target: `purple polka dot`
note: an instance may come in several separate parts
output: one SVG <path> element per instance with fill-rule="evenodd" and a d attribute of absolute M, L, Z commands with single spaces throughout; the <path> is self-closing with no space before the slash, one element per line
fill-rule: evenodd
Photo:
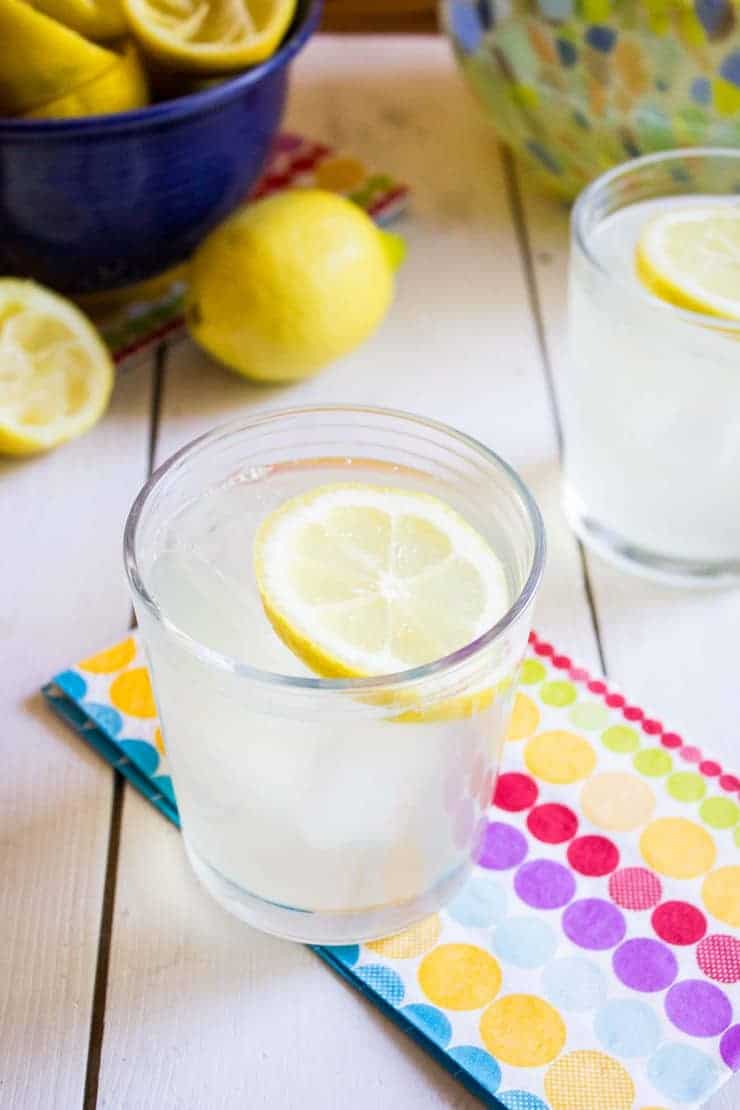
<path fill-rule="evenodd" d="M 578 900 L 568 907 L 563 916 L 563 930 L 572 942 L 585 949 L 602 950 L 614 947 L 623 939 L 626 930 L 626 926 L 623 914 L 612 903 L 596 898 Z"/>
<path fill-rule="evenodd" d="M 541 909 L 551 909 L 563 907 L 571 900 L 575 892 L 575 881 L 571 872 L 564 866 L 551 860 L 541 859 L 524 864 L 517 873 L 515 879 L 515 890 L 521 900 L 533 907 Z"/>
<path fill-rule="evenodd" d="M 726 1031 L 721 1040 L 720 1045 L 720 1053 L 725 1064 L 734 1072 L 740 1071 L 740 1024 L 736 1024 Z"/>
<path fill-rule="evenodd" d="M 670 948 L 662 942 L 647 938 L 635 938 L 627 941 L 616 950 L 613 957 L 613 965 L 615 973 L 623 984 L 635 990 L 646 992 L 660 991 L 669 986 L 675 978 L 678 970 L 676 958 Z"/>
<path fill-rule="evenodd" d="M 481 867 L 494 870 L 506 870 L 517 866 L 527 856 L 527 841 L 521 832 L 513 827 L 503 822 L 489 822 L 485 830 L 477 860 Z"/>
<path fill-rule="evenodd" d="M 732 1007 L 725 993 L 716 986 L 701 980 L 686 980 L 673 985 L 666 995 L 665 1008 L 668 1018 L 678 1029 L 692 1036 L 703 1037 L 716 1036 L 727 1028 L 732 1018 Z"/>

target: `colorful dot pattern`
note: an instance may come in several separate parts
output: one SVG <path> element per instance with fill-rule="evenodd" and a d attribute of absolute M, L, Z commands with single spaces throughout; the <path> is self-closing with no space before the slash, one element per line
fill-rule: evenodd
<path fill-rule="evenodd" d="M 448 907 L 391 938 L 318 951 L 399 1016 L 400 1021 L 449 1057 L 453 1070 L 512 1110 L 658 1110 L 675 1105 L 698 1108 L 740 1063 L 740 778 L 534 635 L 524 662 L 499 776 L 472 876 Z M 103 734 L 138 786 L 146 779 L 151 800 L 166 795 L 174 803 L 166 746 L 137 635 L 57 676 L 49 698 L 66 698 L 65 714 Z"/>

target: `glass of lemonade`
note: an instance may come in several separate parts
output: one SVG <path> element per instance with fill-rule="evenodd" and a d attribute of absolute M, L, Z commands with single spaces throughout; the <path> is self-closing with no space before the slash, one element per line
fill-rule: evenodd
<path fill-rule="evenodd" d="M 740 581 L 740 319 L 727 298 L 716 297 L 706 312 L 699 287 L 709 278 L 719 287 L 735 289 L 735 309 L 740 308 L 740 150 L 693 149 L 640 157 L 601 176 L 579 196 L 572 217 L 569 323 L 570 355 L 561 389 L 565 429 L 564 475 L 566 513 L 583 541 L 613 560 L 644 574 L 679 583 L 718 584 Z M 648 225 L 655 227 L 682 226 L 669 242 L 683 272 L 684 290 L 652 285 L 636 262 Z"/>
<path fill-rule="evenodd" d="M 303 942 L 345 943 L 392 934 L 439 907 L 459 890 L 478 851 L 544 559 L 544 531 L 538 508 L 518 475 L 483 445 L 440 424 L 385 410 L 336 406 L 268 412 L 211 432 L 180 451 L 153 475 L 132 507 L 125 533 L 126 566 L 151 671 L 190 861 L 198 877 L 225 908 L 260 929 Z M 280 611 L 282 591 L 298 602 Z M 369 674 L 362 664 L 364 654 L 377 661 Z M 327 663 L 329 649 L 341 657 L 334 668 Z"/>

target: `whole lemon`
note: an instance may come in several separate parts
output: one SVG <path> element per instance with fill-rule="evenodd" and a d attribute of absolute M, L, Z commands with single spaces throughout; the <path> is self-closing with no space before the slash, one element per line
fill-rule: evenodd
<path fill-rule="evenodd" d="M 399 237 L 378 229 L 362 208 L 334 193 L 309 189 L 288 191 L 260 201 L 238 211 L 214 230 L 197 250 L 191 264 L 186 314 L 190 333 L 201 346 L 236 372 L 261 381 L 286 381 L 308 377 L 358 345 L 380 324 L 392 300 L 395 268 L 402 253 Z"/>

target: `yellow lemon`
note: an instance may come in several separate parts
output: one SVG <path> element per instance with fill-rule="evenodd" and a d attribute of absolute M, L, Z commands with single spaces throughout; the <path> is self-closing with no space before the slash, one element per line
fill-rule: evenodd
<path fill-rule="evenodd" d="M 29 281 L 5 278 L 0 280 L 0 454 L 24 455 L 49 449 L 88 430 L 104 413 L 113 386 L 114 372 L 110 354 L 96 330 L 78 308 L 63 298 Z"/>
<path fill-rule="evenodd" d="M 379 230 L 360 207 L 334 193 L 313 190 L 292 190 L 245 207 L 222 223 L 199 247 L 192 262 L 186 316 L 191 334 L 204 348 L 234 370 L 255 379 L 270 381 L 303 379 L 357 346 L 377 328 L 392 301 L 398 237 Z"/>
<path fill-rule="evenodd" d="M 484 539 L 452 508 L 438 498 L 413 491 L 354 483 L 339 483 L 318 487 L 285 503 L 266 517 L 257 532 L 254 549 L 255 576 L 265 611 L 280 638 L 312 669 L 323 676 L 360 677 L 399 672 L 442 658 L 480 636 L 503 615 L 508 606 L 508 590 L 502 564 Z"/>
<path fill-rule="evenodd" d="M 121 0 L 25 0 L 35 8 L 87 38 L 95 40 L 103 40 L 124 35 L 128 29 Z"/>
<path fill-rule="evenodd" d="M 740 202 L 736 205 L 672 207 L 650 220 L 643 229 L 637 246 L 636 265 L 639 278 L 658 297 L 681 308 L 740 322 Z"/>
<path fill-rule="evenodd" d="M 118 55 L 89 41 L 20 0 L 3 0 L 0 4 L 0 42 L 2 46 L 2 62 L 0 66 L 0 114 L 13 115 L 26 113 L 99 77 L 116 63 Z"/>
<path fill-rule="evenodd" d="M 147 77 L 136 49 L 132 43 L 128 43 L 109 69 L 100 76 L 64 95 L 51 100 L 24 114 L 23 118 L 32 119 L 71 118 L 130 111 L 145 106 L 149 101 Z"/>
<path fill-rule="evenodd" d="M 205 73 L 222 73 L 241 69 L 264 60 L 272 55 L 279 45 L 293 18 L 297 0 L 123 0 L 129 24 L 148 52 L 154 57 L 174 69 Z"/>

